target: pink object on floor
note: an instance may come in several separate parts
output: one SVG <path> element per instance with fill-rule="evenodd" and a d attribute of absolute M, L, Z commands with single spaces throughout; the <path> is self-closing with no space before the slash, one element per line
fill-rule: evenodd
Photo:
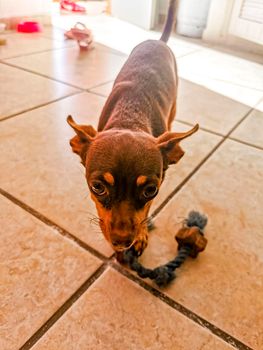
<path fill-rule="evenodd" d="M 28 33 L 41 32 L 42 30 L 42 29 L 41 25 L 37 22 L 25 21 L 27 22 L 22 22 L 17 25 L 17 31 L 19 32 Z"/>
<path fill-rule="evenodd" d="M 60 6 L 61 10 L 65 10 L 67 11 L 74 12 L 85 13 L 86 11 L 85 7 L 79 5 L 72 1 L 68 0 L 63 0 L 60 2 Z"/>
<path fill-rule="evenodd" d="M 93 48 L 92 41 L 93 43 L 93 38 L 91 30 L 88 29 L 83 23 L 79 22 L 77 22 L 73 28 L 72 28 L 64 34 L 67 39 L 72 39 L 77 41 L 80 49 L 84 49 L 85 50 Z"/>

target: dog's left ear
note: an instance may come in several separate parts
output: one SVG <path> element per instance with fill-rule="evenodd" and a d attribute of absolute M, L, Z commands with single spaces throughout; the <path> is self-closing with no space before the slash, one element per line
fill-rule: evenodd
<path fill-rule="evenodd" d="M 180 141 L 190 136 L 196 132 L 199 128 L 200 127 L 197 123 L 192 129 L 186 132 L 181 133 L 171 132 L 166 132 L 160 136 L 159 136 L 157 140 L 157 144 L 163 155 L 167 157 L 169 164 L 174 164 L 178 162 L 182 157 L 184 155 L 184 151 L 182 149 L 179 144 Z"/>
<path fill-rule="evenodd" d="M 82 161 L 83 165 L 85 164 L 86 156 L 87 151 L 89 146 L 96 136 L 97 132 L 91 125 L 87 126 L 88 125 L 80 125 L 76 124 L 72 117 L 73 116 L 68 115 L 67 120 L 68 124 L 73 128 L 76 133 L 76 136 L 75 136 L 70 140 L 70 144 L 72 148 L 73 152 L 79 155 Z"/>

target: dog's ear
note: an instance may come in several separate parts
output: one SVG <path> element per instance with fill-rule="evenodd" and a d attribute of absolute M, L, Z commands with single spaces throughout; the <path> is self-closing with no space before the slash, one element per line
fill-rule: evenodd
<path fill-rule="evenodd" d="M 198 130 L 199 126 L 197 123 L 192 129 L 186 132 L 181 133 L 171 132 L 166 132 L 160 136 L 158 137 L 157 142 L 159 148 L 164 156 L 168 159 L 168 163 L 170 164 L 174 164 L 178 162 L 182 157 L 184 155 L 184 151 L 182 149 L 179 144 L 180 141 L 190 136 Z"/>
<path fill-rule="evenodd" d="M 76 124 L 71 115 L 70 114 L 67 118 L 67 120 L 68 124 L 73 128 L 76 133 L 76 137 L 75 135 L 70 141 L 70 144 L 74 153 L 78 154 L 80 156 L 83 165 L 85 164 L 86 156 L 87 151 L 89 146 L 96 136 L 97 132 L 96 131 L 92 126 L 80 125 Z"/>

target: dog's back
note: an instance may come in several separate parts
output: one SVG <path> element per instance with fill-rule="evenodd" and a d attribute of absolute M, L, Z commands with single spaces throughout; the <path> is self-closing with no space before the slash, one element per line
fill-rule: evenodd
<path fill-rule="evenodd" d="M 156 137 L 168 130 L 176 111 L 177 83 L 177 71 L 175 59 L 172 52 L 166 44 L 172 31 L 174 20 L 176 0 L 170 0 L 167 20 L 162 34 L 160 40 L 148 40 L 135 47 L 131 53 L 116 79 L 111 93 L 105 105 L 100 118 L 98 127 L 98 131 L 106 130 L 114 128 L 120 128 L 145 131 Z"/>
<path fill-rule="evenodd" d="M 136 128 L 142 127 L 145 131 L 150 132 L 154 136 L 158 136 L 167 130 L 167 124 L 170 113 L 175 103 L 177 88 L 177 76 L 176 65 L 173 53 L 165 43 L 159 40 L 149 40 L 140 44 L 133 50 L 116 79 L 111 93 L 108 100 L 112 106 L 107 105 L 102 113 L 98 129 L 98 131 L 115 127 L 130 127 L 127 123 Z M 138 121 L 133 119 L 138 117 Z M 111 112 L 109 115 L 109 108 Z M 131 117 L 131 123 L 129 123 Z"/>

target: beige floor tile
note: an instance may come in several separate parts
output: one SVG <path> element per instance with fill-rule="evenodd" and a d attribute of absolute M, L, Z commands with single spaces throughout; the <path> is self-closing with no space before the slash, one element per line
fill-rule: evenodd
<path fill-rule="evenodd" d="M 104 239 L 98 228 L 90 223 L 90 218 L 95 212 L 94 205 L 90 198 L 86 182 L 84 169 L 76 155 L 72 153 L 69 144 L 69 139 L 75 134 L 66 122 L 67 115 L 72 114 L 79 123 L 91 123 L 96 126 L 98 117 L 104 102 L 104 98 L 86 93 L 82 93 L 47 106 L 6 121 L 1 126 L 2 151 L 1 166 L 0 184 L 3 188 L 42 213 L 92 246 L 107 255 L 113 253 Z"/>
<path fill-rule="evenodd" d="M 239 50 L 238 48 L 234 46 L 232 47 L 228 45 L 226 46 L 225 47 L 223 43 L 220 45 L 221 44 L 217 45 L 217 44 L 212 46 L 213 50 L 217 50 L 220 52 L 244 59 L 248 61 L 254 62 L 256 63 L 263 64 L 263 58 L 262 53 L 248 50 L 246 51 L 241 48 Z"/>
<path fill-rule="evenodd" d="M 175 256 L 177 246 L 174 240 L 174 236 L 179 227 L 178 223 L 185 217 L 190 210 L 198 210 L 207 214 L 209 218 L 207 230 L 208 244 L 207 249 L 195 260 L 189 260 L 177 273 L 178 279 L 165 291 L 168 295 L 217 326 L 257 350 L 262 349 L 263 339 L 262 323 L 263 315 L 263 300 L 262 296 L 263 280 L 263 238 L 262 234 L 263 220 L 262 213 L 263 199 L 262 195 L 263 157 L 262 151 L 233 141 L 226 141 L 214 155 L 168 204 L 157 217 L 156 221 L 157 229 L 152 233 L 149 246 L 144 255 L 142 261 L 146 266 L 155 266 L 166 262 Z"/>
<path fill-rule="evenodd" d="M 76 92 L 77 90 L 73 88 L 57 82 L 24 71 L 19 69 L 8 66 L 4 64 L 0 64 L 0 81 L 5 83 L 0 85 L 0 119 L 13 114 L 19 113 L 42 104 L 50 102 L 54 100 L 70 94 Z"/>
<path fill-rule="evenodd" d="M 263 112 L 263 99 L 256 105 L 255 109 L 257 109 L 259 111 Z"/>
<path fill-rule="evenodd" d="M 52 350 L 88 349 L 93 350 L 119 350 L 123 349 L 136 350 L 150 349 L 155 350 L 163 349 L 168 350 L 180 349 L 185 350 L 192 350 L 194 345 L 194 350 L 208 350 L 215 349 L 219 350 L 233 349 L 229 345 L 223 342 L 209 332 L 198 326 L 129 280 L 112 270 L 108 270 L 100 278 L 47 333 L 32 349 L 37 350 L 47 349 Z"/>
<path fill-rule="evenodd" d="M 110 93 L 112 89 L 114 81 L 107 83 L 99 86 L 95 88 L 91 89 L 91 92 L 97 93 L 106 97 L 108 97 L 108 96 Z"/>
<path fill-rule="evenodd" d="M 1 302 L 0 313 L 0 348 L 4 350 L 19 349 L 24 343 L 84 282 L 100 265 L 100 261 L 86 252 L 70 241 L 62 237 L 54 230 L 48 227 L 3 197 L 0 201 L 1 230 L 0 237 L 0 298 Z"/>
<path fill-rule="evenodd" d="M 170 166 L 166 173 L 164 181 L 162 185 L 159 193 L 152 205 L 151 212 L 153 212 L 167 197 L 185 178 L 197 166 L 220 141 L 222 137 L 200 130 L 196 134 L 185 140 L 181 142 L 181 146 L 185 152 L 185 154 L 178 164 Z M 175 131 L 182 132 L 190 129 L 190 127 L 185 125 L 181 123 L 175 122 L 172 127 L 172 130 Z"/>
<path fill-rule="evenodd" d="M 56 50 L 9 60 L 6 61 L 17 66 L 47 75 L 48 77 L 55 78 L 63 82 L 71 84 L 81 88 L 87 89 L 111 80 L 116 76 L 126 59 L 125 57 L 113 54 L 97 46 L 96 48 L 90 51 L 80 51 L 78 47 L 69 48 L 60 50 Z"/>
<path fill-rule="evenodd" d="M 49 26 L 47 26 L 43 28 L 43 32 L 41 34 L 42 37 L 45 37 L 51 39 L 55 41 L 59 41 L 63 43 L 63 47 L 73 47 L 77 45 L 77 42 L 73 40 L 66 39 L 65 35 L 64 34 L 66 30 L 60 28 Z"/>
<path fill-rule="evenodd" d="M 48 38 L 43 37 L 41 33 L 33 34 L 13 33 L 5 35 L 5 37 L 7 40 L 7 45 L 0 46 L 0 60 L 18 56 L 27 55 L 46 50 L 50 50 L 64 47 L 66 46 L 64 42 L 55 40 L 51 40 Z"/>
<path fill-rule="evenodd" d="M 263 74 L 262 65 L 257 63 L 212 49 L 205 49 L 177 59 L 179 76 L 186 79 L 206 87 L 211 90 L 243 104 L 254 107 L 263 96 Z"/>
<path fill-rule="evenodd" d="M 172 35 L 169 40 L 168 43 L 168 45 L 172 50 L 176 59 L 193 53 L 199 51 L 203 49 L 203 47 L 192 42 L 184 40 L 178 35 Z M 157 39 L 159 39 L 159 35 L 161 35 L 158 33 Z"/>
<path fill-rule="evenodd" d="M 178 100 L 177 119 L 194 124 L 198 122 L 200 126 L 206 129 L 226 135 L 231 129 L 248 111 L 250 107 L 233 100 L 220 94 L 214 92 L 202 86 L 183 79 L 181 79 L 179 83 L 178 93 L 179 91 Z"/>
<path fill-rule="evenodd" d="M 239 140 L 247 142 L 256 146 L 263 147 L 263 112 L 262 112 L 258 110 L 254 110 L 239 126 L 231 135 L 231 137 L 232 137 Z"/>

